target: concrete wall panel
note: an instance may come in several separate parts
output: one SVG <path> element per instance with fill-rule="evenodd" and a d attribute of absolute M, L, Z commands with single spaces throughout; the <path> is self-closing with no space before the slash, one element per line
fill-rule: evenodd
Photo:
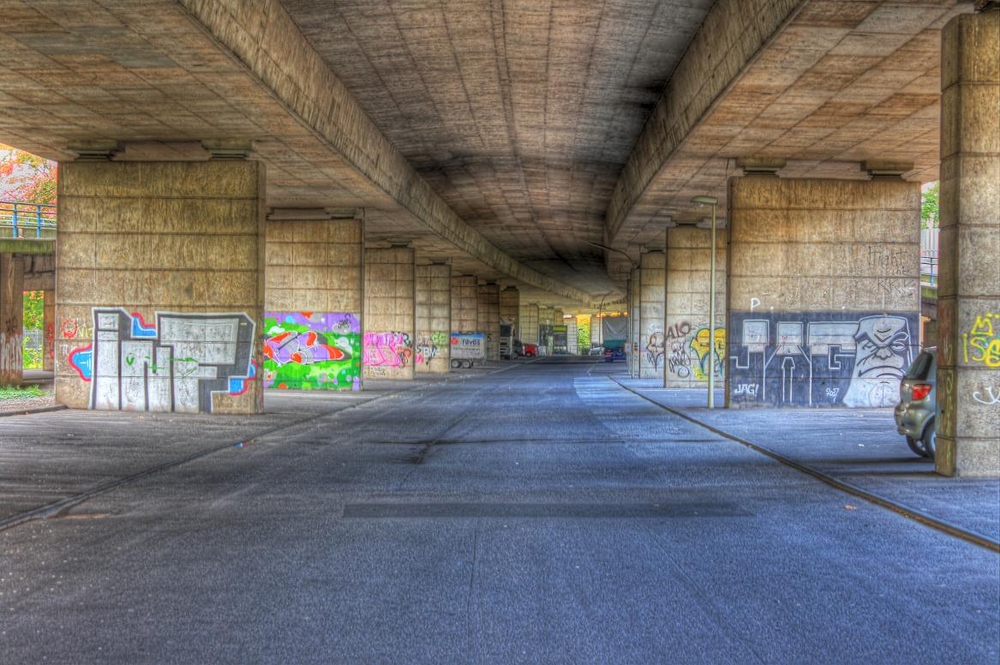
<path fill-rule="evenodd" d="M 258 162 L 77 162 L 61 165 L 55 363 L 56 401 L 78 408 L 88 407 L 250 413 L 262 411 L 263 389 L 257 373 L 261 363 L 260 333 L 263 302 L 263 165 Z"/>
<path fill-rule="evenodd" d="M 727 396 L 730 406 L 822 406 L 885 407 L 898 401 L 899 380 L 919 346 L 919 253 L 920 185 L 899 180 L 848 181 L 786 180 L 770 177 L 749 177 L 730 180 L 727 358 Z M 767 222 L 771 210 L 778 212 Z"/>

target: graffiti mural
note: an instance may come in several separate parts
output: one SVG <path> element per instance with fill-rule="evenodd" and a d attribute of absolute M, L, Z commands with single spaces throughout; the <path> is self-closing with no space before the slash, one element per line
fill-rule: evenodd
<path fill-rule="evenodd" d="M 1000 313 L 986 313 L 977 316 L 969 331 L 962 336 L 963 358 L 965 363 L 981 364 L 988 368 L 995 369 L 1000 368 Z"/>
<path fill-rule="evenodd" d="M 648 335 L 646 347 L 646 360 L 655 369 L 659 369 L 664 359 L 665 351 L 665 334 L 659 331 L 654 331 Z"/>
<path fill-rule="evenodd" d="M 687 321 L 681 321 L 668 327 L 665 334 L 667 349 L 667 371 L 677 379 L 693 379 L 699 381 L 707 381 L 711 346 L 708 327 L 695 328 Z M 715 357 L 712 363 L 715 378 L 721 380 L 724 375 L 726 351 L 726 332 L 724 328 L 716 327 L 714 336 Z"/>
<path fill-rule="evenodd" d="M 244 313 L 201 314 L 193 313 L 156 313 L 156 325 L 148 325 L 139 314 L 130 314 L 122 308 L 94 308 L 93 313 L 94 344 L 74 349 L 69 356 L 70 364 L 83 380 L 90 382 L 90 408 L 104 410 L 212 412 L 214 393 L 244 394 L 257 372 L 252 360 L 255 326 L 254 321 Z"/>
<path fill-rule="evenodd" d="M 918 342 L 911 331 L 917 330 L 917 314 L 793 313 L 760 315 L 744 312 L 733 312 L 731 317 L 734 340 L 730 350 L 730 396 L 732 405 L 886 407 L 897 403 L 900 383 Z"/>
<path fill-rule="evenodd" d="M 415 353 L 416 363 L 429 366 L 433 360 L 441 356 L 441 349 L 448 349 L 449 339 L 449 333 L 441 331 L 434 331 L 429 333 L 421 334 L 418 338 L 415 348 Z"/>
<path fill-rule="evenodd" d="M 392 376 L 398 371 L 406 368 L 413 358 L 414 346 L 411 334 L 403 332 L 365 332 L 363 341 L 364 348 L 364 366 L 371 376 Z"/>
<path fill-rule="evenodd" d="M 361 372 L 361 332 L 358 316 L 349 313 L 283 312 L 266 312 L 264 322 L 265 339 L 263 347 L 264 358 L 263 373 L 265 388 L 305 390 L 360 390 Z"/>
<path fill-rule="evenodd" d="M 697 330 L 690 340 L 688 345 L 696 361 L 694 365 L 694 377 L 701 381 L 708 381 L 709 369 L 710 361 L 715 378 L 722 378 L 725 363 L 726 347 L 726 332 L 724 328 L 716 328 L 714 332 L 714 339 L 710 340 L 709 328 L 705 327 Z M 714 340 L 714 358 L 710 360 L 711 350 L 711 345 Z"/>

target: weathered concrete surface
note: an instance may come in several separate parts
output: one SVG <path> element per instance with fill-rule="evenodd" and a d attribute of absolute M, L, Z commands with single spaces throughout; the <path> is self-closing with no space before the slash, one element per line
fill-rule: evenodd
<path fill-rule="evenodd" d="M 937 471 L 950 475 L 1000 475 L 1000 262 L 1000 122 L 1000 10 L 956 18 L 945 28 L 942 87 L 941 243 L 938 301 L 940 351 L 938 382 L 939 413 Z"/>
<path fill-rule="evenodd" d="M 653 243 L 662 232 L 664 210 L 678 220 L 698 216 L 689 200 L 695 195 L 710 194 L 719 198 L 721 211 L 726 209 L 724 181 L 738 171 L 737 160 L 748 158 L 784 160 L 784 177 L 863 179 L 866 175 L 859 165 L 869 161 L 900 163 L 910 180 L 925 182 L 936 179 L 939 159 L 940 30 L 952 16 L 973 10 L 970 2 L 855 2 L 847 0 L 769 1 L 724 0 L 715 4 L 675 72 L 629 159 L 608 209 L 607 227 L 614 248 L 627 249 L 629 243 Z M 607 253 L 611 270 L 624 259 L 616 253 Z"/>
<path fill-rule="evenodd" d="M 473 275 L 453 275 L 451 279 L 451 300 L 452 304 L 451 323 L 451 332 L 478 332 L 478 314 L 479 302 L 477 278 Z"/>
<path fill-rule="evenodd" d="M 256 413 L 262 409 L 263 383 L 255 379 L 220 387 L 225 377 L 252 376 L 261 365 L 261 334 L 264 297 L 264 164 L 251 161 L 214 161 L 206 162 L 74 162 L 61 166 L 59 184 L 60 217 L 58 229 L 57 286 L 58 339 L 55 350 L 55 387 L 57 402 L 78 408 L 189 410 L 196 391 L 198 410 L 219 413 Z M 113 310 L 100 327 L 96 311 Z M 170 343 L 162 336 L 181 335 Z M 212 318 L 214 314 L 227 317 L 226 322 Z M 197 377 L 197 389 L 188 384 Z M 96 347 L 106 340 L 106 350 Z"/>
<path fill-rule="evenodd" d="M 452 307 L 451 266 L 443 264 L 417 265 L 415 269 L 416 285 L 416 323 L 415 372 L 420 373 L 442 374 L 450 372 L 450 348 Z"/>
<path fill-rule="evenodd" d="M 23 261 L 20 257 L 5 253 L 0 253 L 0 386 L 17 385 L 21 383 L 23 368 L 23 353 L 22 349 L 23 337 Z"/>
<path fill-rule="evenodd" d="M 920 186 L 897 179 L 863 181 L 797 180 L 754 176 L 730 180 L 729 205 L 727 402 L 731 406 L 816 406 L 883 407 L 898 403 L 899 379 L 919 348 L 919 264 Z"/>
<path fill-rule="evenodd" d="M 519 332 L 522 342 L 528 344 L 539 344 L 539 306 L 535 303 L 522 303 L 520 307 L 520 319 Z"/>
<path fill-rule="evenodd" d="M 666 373 L 665 387 L 683 388 L 707 385 L 710 344 L 716 343 L 715 385 L 722 385 L 725 370 L 726 252 L 725 231 L 719 229 L 716 246 L 716 333 L 709 335 L 709 315 L 711 260 L 711 230 L 684 226 L 668 229 L 666 244 L 666 311 L 664 337 Z"/>
<path fill-rule="evenodd" d="M 478 309 L 477 330 L 486 333 L 487 337 L 486 354 L 487 359 L 495 361 L 500 359 L 499 339 L 500 331 L 500 287 L 496 282 L 478 285 Z"/>
<path fill-rule="evenodd" d="M 366 249 L 364 261 L 365 284 L 363 325 L 364 339 L 364 351 L 363 372 L 366 379 L 392 379 L 413 380 L 414 374 L 416 324 L 414 250 L 409 247 L 393 247 L 382 249 Z"/>
<path fill-rule="evenodd" d="M 664 369 L 664 317 L 666 256 L 661 250 L 643 254 L 639 271 L 639 346 L 636 350 L 639 356 L 639 378 L 662 377 Z"/>

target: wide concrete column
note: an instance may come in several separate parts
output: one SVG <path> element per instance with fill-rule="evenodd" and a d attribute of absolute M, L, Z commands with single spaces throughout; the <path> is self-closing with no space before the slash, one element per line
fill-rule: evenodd
<path fill-rule="evenodd" d="M 714 334 L 709 331 L 709 313 L 711 268 L 711 230 L 687 226 L 668 229 L 666 237 L 666 311 L 664 335 L 665 341 L 665 387 L 682 388 L 706 387 L 710 370 L 714 373 L 716 386 L 721 387 L 723 382 L 726 352 L 725 343 L 725 288 L 726 242 L 716 242 L 716 304 Z M 710 355 L 712 343 L 715 343 L 715 362 L 711 362 Z"/>
<path fill-rule="evenodd" d="M 53 372 L 55 365 L 54 361 L 55 353 L 56 316 L 55 315 L 55 290 L 43 290 L 43 348 L 42 359 L 44 371 Z"/>
<path fill-rule="evenodd" d="M 539 308 L 537 304 L 532 303 L 520 305 L 520 319 L 521 323 L 520 328 L 521 341 L 526 344 L 539 344 Z"/>
<path fill-rule="evenodd" d="M 520 291 L 515 287 L 509 286 L 500 291 L 500 305 L 499 314 L 501 322 L 513 326 L 513 334 L 515 338 L 519 338 L 520 306 Z"/>
<path fill-rule="evenodd" d="M 628 286 L 629 293 L 627 302 L 629 339 L 628 340 L 626 360 L 628 365 L 630 377 L 638 377 L 643 353 L 641 341 L 641 295 L 642 273 L 639 267 L 635 267 L 632 271 Z"/>
<path fill-rule="evenodd" d="M 448 373 L 450 369 L 450 346 L 452 309 L 451 266 L 443 264 L 416 265 L 416 356 L 415 372 L 420 373 Z"/>
<path fill-rule="evenodd" d="M 729 181 L 728 330 L 727 402 L 729 406 L 815 406 L 888 407 L 898 402 L 901 376 L 919 348 L 918 332 L 920 307 L 919 270 L 920 185 L 892 178 L 867 181 L 787 180 L 765 176 L 750 176 Z"/>
<path fill-rule="evenodd" d="M 195 162 L 73 162 L 60 165 L 56 302 L 59 332 L 55 353 L 55 401 L 77 408 L 253 414 L 263 411 L 263 385 L 260 378 L 264 288 L 263 282 L 265 165 L 255 161 L 209 161 Z"/>
<path fill-rule="evenodd" d="M 8 253 L 0 253 L 0 386 L 19 385 L 23 378 L 23 263 L 21 258 Z"/>
<path fill-rule="evenodd" d="M 451 277 L 451 332 L 479 332 L 478 304 L 479 300 L 478 289 L 478 281 L 475 275 L 456 275 Z"/>
<path fill-rule="evenodd" d="M 362 360 L 363 356 L 361 322 L 363 307 L 363 221 L 359 219 L 331 219 L 321 210 L 274 210 L 266 223 L 266 255 L 263 376 L 265 388 L 283 389 L 360 390 L 362 386 Z"/>
<path fill-rule="evenodd" d="M 938 294 L 939 348 L 937 389 L 938 409 L 936 466 L 939 473 L 950 475 L 1000 475 L 1000 263 L 1000 89 L 1000 10 L 955 17 L 942 33 L 942 152 L 940 198 L 940 278 Z"/>
<path fill-rule="evenodd" d="M 415 298 L 415 277 L 414 250 L 409 247 L 393 247 L 386 249 L 368 249 L 365 253 L 364 313 L 363 324 L 364 336 L 363 340 L 364 350 L 363 373 L 365 378 L 394 379 L 410 380 L 414 378 Z"/>
<path fill-rule="evenodd" d="M 639 311 L 639 378 L 654 378 L 662 376 L 664 357 L 664 309 L 666 257 L 662 251 L 654 251 L 643 254 L 640 262 Z"/>
<path fill-rule="evenodd" d="M 488 360 L 499 361 L 500 357 L 499 341 L 500 333 L 500 289 L 497 283 L 487 283 L 478 286 L 478 320 L 477 329 L 487 334 L 487 347 L 486 356 Z"/>

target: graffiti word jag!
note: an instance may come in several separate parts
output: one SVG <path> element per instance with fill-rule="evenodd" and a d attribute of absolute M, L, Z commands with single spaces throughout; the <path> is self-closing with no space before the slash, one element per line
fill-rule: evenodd
<path fill-rule="evenodd" d="M 753 383 L 749 384 L 737 384 L 732 394 L 737 397 L 742 396 L 747 396 L 756 399 L 759 391 L 759 384 Z"/>

